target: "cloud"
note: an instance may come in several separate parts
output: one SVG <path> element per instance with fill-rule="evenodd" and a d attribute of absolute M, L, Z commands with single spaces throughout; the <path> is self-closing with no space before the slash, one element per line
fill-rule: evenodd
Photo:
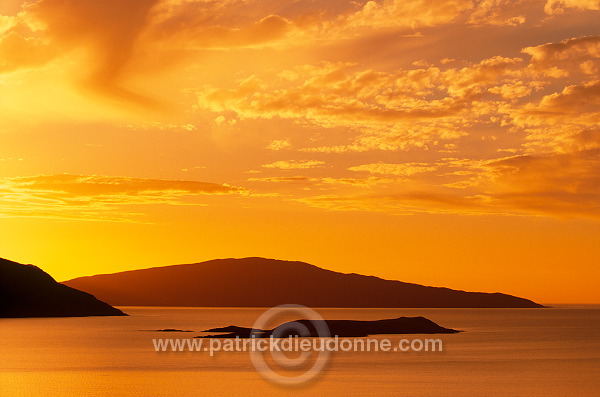
<path fill-rule="evenodd" d="M 344 128 L 351 132 L 348 141 L 336 144 L 299 148 L 303 152 L 335 153 L 360 152 L 375 150 L 408 150 L 418 148 L 426 150 L 453 147 L 458 140 L 481 128 L 488 128 L 492 123 L 505 130 L 510 125 L 520 128 L 528 128 L 532 122 L 544 123 L 544 114 L 535 112 L 546 112 L 552 94 L 540 95 L 549 86 L 559 86 L 567 81 L 568 73 L 559 71 L 555 65 L 558 60 L 568 67 L 580 70 L 582 62 L 592 61 L 598 55 L 597 36 L 570 39 L 560 42 L 525 48 L 523 52 L 532 56 L 529 65 L 524 59 L 495 56 L 476 62 L 463 62 L 461 68 L 443 62 L 439 65 L 421 64 L 414 68 L 379 71 L 344 62 L 299 66 L 280 72 L 276 78 L 268 79 L 253 75 L 239 80 L 233 88 L 206 86 L 197 92 L 199 107 L 214 112 L 234 112 L 240 119 L 287 119 L 324 128 Z M 587 96 L 593 93 L 594 81 L 582 85 Z M 540 131 L 528 130 L 530 143 L 536 141 Z M 568 97 L 570 88 L 578 85 L 567 85 L 563 94 Z M 587 70 L 593 70 L 594 64 L 586 64 Z"/>
<path fill-rule="evenodd" d="M 472 7 L 470 1 L 458 0 L 385 0 L 350 3 L 344 2 L 324 5 L 319 3 L 300 2 L 292 7 L 273 6 L 265 2 L 228 1 L 222 3 L 210 1 L 166 1 L 154 8 L 152 25 L 146 34 L 150 39 L 172 47 L 190 49 L 221 49 L 278 47 L 301 46 L 312 40 L 330 42 L 351 37 L 359 36 L 366 31 L 412 29 L 419 27 L 429 27 L 452 22 L 464 12 Z M 286 8 L 298 8 L 298 12 L 287 12 L 288 16 L 279 15 L 280 12 L 286 12 Z M 228 12 L 236 14 L 234 19 Z"/>
<path fill-rule="evenodd" d="M 599 73 L 599 65 L 598 65 L 592 60 L 587 60 L 582 62 L 579 66 L 582 72 L 589 75 L 598 75 Z"/>
<path fill-rule="evenodd" d="M 505 99 L 514 100 L 525 97 L 530 96 L 534 90 L 538 90 L 542 88 L 542 84 L 538 82 L 529 83 L 518 81 L 518 82 L 506 84 L 499 86 L 492 87 L 488 89 L 489 92 L 500 96 Z"/>
<path fill-rule="evenodd" d="M 321 178 L 321 183 L 324 184 L 353 186 L 366 188 L 386 184 L 397 183 L 399 179 L 391 178 L 376 177 L 358 178 L 335 178 L 327 177 L 325 178 Z"/>
<path fill-rule="evenodd" d="M 395 27 L 405 27 L 416 28 L 426 26 L 431 26 L 448 23 L 454 20 L 464 11 L 469 9 L 473 6 L 470 1 L 458 0 L 384 0 L 379 2 L 375 1 L 369 1 L 357 12 L 344 19 L 344 25 L 354 27 L 386 28 Z"/>
<path fill-rule="evenodd" d="M 450 194 L 423 192 L 410 192 L 405 194 L 373 195 L 355 195 L 351 196 L 331 195 L 324 195 L 300 199 L 296 200 L 310 206 L 332 211 L 362 211 L 385 212 L 397 215 L 410 215 L 419 213 L 475 215 L 490 214 L 498 214 L 502 216 L 502 212 L 485 206 L 485 198 L 474 196 L 458 196 Z"/>
<path fill-rule="evenodd" d="M 383 163 L 379 162 L 379 163 L 366 164 L 357 166 L 350 167 L 349 170 L 359 172 L 368 172 L 374 174 L 388 175 L 409 176 L 417 174 L 436 170 L 437 168 L 436 164 L 426 163 L 413 163 L 393 164 Z"/>
<path fill-rule="evenodd" d="M 522 12 L 521 7 L 527 2 L 522 0 L 479 0 L 476 4 L 473 10 L 470 14 L 467 23 L 480 26 L 485 24 L 503 26 L 515 26 L 520 25 L 526 22 L 526 17 L 519 12 Z"/>
<path fill-rule="evenodd" d="M 539 101 L 526 104 L 525 106 L 509 110 L 510 122 L 517 127 L 527 131 L 527 136 L 524 144 L 531 152 L 558 153 L 563 153 L 581 149 L 581 136 L 587 132 L 594 131 L 600 128 L 600 81 L 593 81 L 579 85 L 570 85 L 557 92 L 543 96 Z M 590 142 L 584 143 L 589 148 Z"/>
<path fill-rule="evenodd" d="M 93 219 L 99 216 L 98 220 L 129 220 L 130 213 L 124 212 L 124 219 L 120 215 L 121 211 L 116 208 L 120 206 L 147 204 L 198 204 L 194 202 L 199 196 L 210 195 L 233 195 L 248 194 L 243 188 L 204 182 L 101 176 L 94 175 L 90 176 L 60 174 L 25 177 L 4 178 L 0 180 L 0 212 L 7 216 L 31 216 L 54 217 L 70 219 Z"/>
<path fill-rule="evenodd" d="M 417 213 L 459 213 L 465 215 L 491 214 L 500 215 L 577 217 L 600 218 L 600 148 L 567 154 L 540 156 L 523 155 L 489 161 L 451 160 L 446 162 L 446 166 L 458 167 L 463 166 L 471 171 L 464 174 L 455 173 L 457 177 L 464 175 L 471 179 L 462 188 L 431 186 L 427 189 L 409 188 L 402 192 L 376 193 L 365 195 L 343 195 L 337 194 L 306 197 L 296 200 L 311 206 L 329 210 L 356 211 L 382 211 L 402 215 Z"/>
<path fill-rule="evenodd" d="M 298 149 L 309 152 L 341 153 L 374 150 L 407 150 L 413 148 L 424 148 L 450 143 L 467 134 L 466 128 L 485 122 L 481 119 L 496 113 L 500 104 L 493 95 L 512 101 L 527 96 L 543 87 L 544 83 L 534 79 L 521 58 L 509 58 L 496 56 L 461 67 L 427 65 L 411 69 L 398 69 L 384 72 L 366 68 L 350 63 L 323 63 L 316 65 L 305 65 L 281 72 L 277 78 L 269 80 L 253 75 L 238 81 L 235 88 L 220 88 L 207 86 L 198 91 L 198 103 L 201 108 L 215 112 L 234 112 L 242 119 L 289 119 L 326 128 L 342 127 L 359 133 L 353 142 L 332 146 L 322 146 Z"/>
<path fill-rule="evenodd" d="M 154 26 L 149 34 L 160 41 L 168 41 L 169 45 L 187 49 L 220 49 L 243 48 L 259 48 L 266 45 L 271 45 L 287 37 L 294 27 L 292 22 L 278 15 L 269 15 L 259 20 L 241 28 L 207 24 L 199 19 L 207 12 L 199 8 L 189 14 L 189 8 L 182 7 L 179 12 L 161 23 Z M 199 7 L 202 3 L 197 3 Z"/>
<path fill-rule="evenodd" d="M 596 75 L 600 67 L 600 38 L 589 25 L 594 12 L 560 16 L 568 11 L 597 9 L 597 2 L 578 1 L 480 0 L 400 0 L 309 2 L 289 2 L 246 0 L 154 0 L 102 2 L 91 0 L 35 0 L 11 17 L 0 17 L 0 58 L 2 115 L 52 113 L 61 106 L 60 116 L 96 114 L 96 102 L 81 107 L 76 89 L 83 86 L 120 104 L 128 102 L 152 108 L 156 97 L 176 103 L 182 114 L 131 122 L 128 115 L 124 128 L 139 131 L 180 135 L 200 144 L 189 152 L 214 157 L 213 149 L 236 155 L 246 148 L 260 152 L 239 155 L 251 163 L 242 169 L 261 169 L 263 178 L 249 179 L 263 189 L 291 189 L 303 200 L 329 207 L 376 208 L 407 213 L 418 211 L 465 211 L 469 213 L 525 214 L 591 212 L 593 190 L 562 188 L 571 177 L 580 188 L 589 184 L 584 174 L 597 171 L 589 154 L 600 148 L 600 84 Z M 198 196 L 247 194 L 243 189 L 222 185 L 116 177 L 46 175 L 40 177 L 4 179 L 2 189 L 4 212 L 17 209 L 7 201 L 21 202 L 18 211 L 50 211 L 58 217 L 61 204 L 70 214 L 112 214 L 115 206 L 152 203 L 179 205 L 198 202 Z M 568 175 L 549 182 L 553 166 L 561 166 Z M 308 159 L 290 160 L 293 152 L 303 153 Z M 331 194 L 306 198 L 319 189 Z M 148 87 L 148 97 L 135 88 Z M 495 158 L 509 152 L 514 158 Z M 303 172 L 310 176 L 284 176 Z M 230 166 L 221 172 L 236 172 Z M 584 26 L 573 24 L 576 17 Z"/>
<path fill-rule="evenodd" d="M 290 160 L 283 160 L 281 161 L 277 161 L 273 163 L 262 165 L 262 167 L 269 168 L 274 168 L 286 170 L 305 169 L 321 167 L 326 163 L 322 161 L 312 160 L 304 160 L 300 161 Z"/>
<path fill-rule="evenodd" d="M 318 64 L 297 66 L 280 72 L 276 78 L 254 74 L 238 80 L 235 86 L 226 88 L 208 85 L 197 91 L 199 108 L 216 112 L 234 112 L 240 119 L 287 119 L 324 128 L 345 128 L 352 132 L 347 142 L 297 149 L 306 152 L 337 153 L 377 150 L 407 150 L 418 148 L 427 150 L 452 145 L 479 127 L 487 128 L 492 122 L 505 129 L 512 122 L 509 117 L 519 117 L 519 106 L 535 106 L 538 93 L 543 93 L 547 86 L 573 85 L 575 78 L 567 79 L 571 70 L 584 71 L 593 76 L 598 56 L 598 36 L 589 36 L 524 48 L 522 52 L 531 56 L 530 64 L 518 57 L 493 56 L 477 62 L 462 62 L 418 63 L 412 68 L 378 70 L 347 62 L 325 62 Z M 505 16 L 504 12 L 510 4 L 504 1 L 479 1 L 469 8 L 472 16 Z M 373 12 L 393 15 L 394 7 L 429 6 L 427 2 L 382 2 L 364 6 L 356 15 L 373 6 Z"/>
<path fill-rule="evenodd" d="M 549 95 L 543 97 L 539 104 L 539 110 L 556 114 L 572 114 L 579 113 L 592 114 L 593 119 L 597 116 L 600 108 L 600 80 L 578 85 L 571 85 L 564 88 L 562 92 Z"/>
<path fill-rule="evenodd" d="M 421 100 L 395 92 L 403 83 L 416 93 L 422 94 L 424 89 L 433 87 L 421 87 L 424 77 L 414 73 L 402 74 L 382 73 L 370 70 L 355 72 L 349 70 L 351 65 L 326 63 L 318 66 L 307 65 L 290 72 L 303 73 L 302 78 L 296 79 L 292 87 L 282 87 L 277 83 L 287 83 L 287 80 L 268 83 L 255 76 L 251 76 L 239 82 L 238 87 L 233 89 L 217 89 L 208 87 L 199 93 L 200 105 L 214 111 L 232 110 L 244 117 L 261 118 L 290 118 L 303 117 L 325 126 L 353 123 L 386 123 L 423 118 L 438 118 L 450 115 L 457 111 L 456 101 L 451 98 L 427 101 Z M 428 70 L 423 73 L 436 73 L 436 70 Z M 386 87 L 388 95 L 381 93 Z M 393 82 L 399 78 L 398 84 Z"/>
<path fill-rule="evenodd" d="M 307 48 L 307 43 L 337 43 L 383 31 L 407 30 L 406 35 L 418 27 L 433 27 L 452 23 L 458 25 L 518 25 L 525 19 L 514 10 L 527 1 L 489 0 L 391 0 L 338 3 L 326 6 L 317 2 L 301 2 L 290 7 L 268 2 L 233 0 L 229 1 L 153 0 L 102 2 L 94 0 L 40 0 L 27 4 L 16 17 L 2 17 L 0 28 L 6 30 L 0 39 L 0 73 L 42 66 L 53 60 L 61 60 L 63 68 L 69 69 L 66 77 L 120 105 L 130 103 L 153 109 L 163 109 L 165 97 L 139 76 L 153 78 L 169 68 L 187 68 L 179 64 L 201 59 L 206 62 L 206 49 L 225 51 L 248 48 Z M 405 76 L 397 88 L 383 73 L 367 69 L 353 83 L 358 85 L 371 79 L 376 83 L 389 84 L 389 90 L 401 91 L 406 83 L 414 89 L 404 98 L 397 97 L 398 101 L 410 99 L 404 109 L 397 104 L 387 108 L 364 94 L 354 102 L 342 100 L 341 92 L 330 92 L 327 97 L 307 96 L 309 90 L 320 83 L 317 78 L 305 87 L 280 91 L 278 87 L 267 87 L 277 91 L 257 94 L 255 110 L 262 107 L 266 117 L 290 117 L 307 105 L 308 118 L 325 124 L 325 118 L 332 118 L 331 125 L 339 124 L 338 119 L 346 117 L 352 122 L 363 124 L 367 122 L 390 123 L 409 119 L 446 117 L 467 104 L 459 102 L 456 95 L 461 93 L 470 94 L 477 84 L 468 87 L 448 82 L 451 99 L 445 98 L 438 91 L 445 87 L 422 87 L 421 93 L 417 93 L 418 86 L 436 78 L 436 70 L 416 71 L 414 77 Z M 589 9 L 591 3 L 580 1 L 550 2 L 546 5 L 553 3 Z M 292 102 L 296 96 L 299 101 L 298 109 L 282 108 L 279 104 Z M 210 101 L 215 109 L 218 97 L 225 99 L 227 93 L 213 92 Z M 477 72 L 493 74 L 494 67 L 481 63 Z M 524 95 L 528 88 L 522 86 L 519 93 L 504 91 L 505 95 Z M 422 94 L 438 96 L 435 100 L 418 101 Z M 241 99 L 242 92 L 233 89 L 228 93 Z M 588 63 L 584 67 L 592 72 L 595 66 Z M 144 93 L 141 88 L 150 86 L 150 94 Z M 235 105 L 235 99 L 229 97 L 228 104 Z M 332 70 L 331 79 L 341 74 Z M 340 88 L 350 89 L 338 81 Z M 304 76 L 306 72 L 292 70 Z M 424 81 L 415 80 L 419 75 Z"/>
<path fill-rule="evenodd" d="M 136 54 L 136 43 L 139 36 L 146 26 L 149 13 L 158 0 L 114 1 L 108 4 L 92 0 L 38 0 L 38 1 L 24 5 L 14 25 L 0 41 L 0 53 L 5 60 L 0 65 L 0 73 L 43 65 L 55 59 L 68 57 L 82 62 L 81 56 L 85 53 L 85 68 L 73 69 L 73 75 L 81 78 L 83 85 L 92 91 L 118 100 L 140 104 L 146 106 L 154 106 L 157 102 L 128 88 L 124 82 L 129 64 Z"/>
<path fill-rule="evenodd" d="M 395 179 L 377 177 L 359 178 L 341 178 L 325 177 L 321 178 L 301 176 L 295 176 L 293 177 L 275 177 L 249 178 L 248 181 L 253 182 L 285 183 L 307 185 L 313 185 L 318 186 L 331 185 L 346 186 L 363 187 L 367 188 L 382 184 L 386 184 L 398 181 Z"/>
<path fill-rule="evenodd" d="M 41 23 L 45 24 L 45 34 L 54 41 L 54 46 L 68 51 L 82 46 L 88 50 L 88 55 L 92 57 L 90 66 L 94 65 L 87 76 L 88 84 L 95 89 L 119 97 L 129 100 L 140 101 L 148 103 L 149 99 L 144 98 L 136 93 L 123 87 L 119 82 L 124 72 L 125 68 L 135 52 L 135 41 L 145 26 L 150 10 L 156 4 L 158 0 L 141 0 L 133 2 L 114 2 L 108 7 L 102 2 L 98 2 L 94 0 L 41 0 L 31 6 L 29 10 Z"/>
<path fill-rule="evenodd" d="M 14 71 L 22 69 L 33 68 L 41 66 L 53 59 L 55 55 L 53 49 L 48 46 L 43 40 L 35 37 L 24 37 L 20 35 L 14 30 L 10 30 L 9 32 L 0 38 L 0 74 Z"/>
<path fill-rule="evenodd" d="M 5 179 L 14 188 L 21 188 L 34 191 L 63 193 L 77 197 L 109 197 L 113 196 L 134 197 L 151 197 L 157 195 L 206 194 L 228 194 L 242 191 L 242 189 L 229 186 L 203 182 L 120 177 L 100 176 L 87 176 L 63 174 L 47 175 L 28 177 L 18 177 Z"/>
<path fill-rule="evenodd" d="M 560 154 L 544 156 L 517 156 L 488 164 L 497 174 L 492 180 L 494 193 L 491 197 L 497 204 L 537 213 L 567 215 L 581 215 L 595 217 L 600 216 L 600 149 L 592 149 L 566 154 Z"/>
<path fill-rule="evenodd" d="M 306 183 L 315 182 L 319 180 L 318 178 L 314 178 L 302 176 L 294 176 L 292 177 L 271 177 L 253 178 L 249 178 L 248 181 L 259 182 L 287 183 Z"/>
<path fill-rule="evenodd" d="M 600 35 L 588 36 L 572 38 L 554 43 L 548 43 L 537 46 L 524 48 L 521 52 L 531 55 L 531 63 L 537 67 L 551 67 L 572 65 L 577 66 L 580 61 L 600 58 Z"/>
<path fill-rule="evenodd" d="M 571 8 L 579 10 L 600 10 L 600 2 L 597 0 L 547 0 L 544 9 L 547 14 L 561 14 L 566 12 L 568 8 Z"/>
<path fill-rule="evenodd" d="M 275 151 L 279 151 L 283 150 L 290 149 L 293 147 L 289 139 L 282 139 L 280 140 L 274 140 L 269 143 L 266 147 L 267 149 Z"/>

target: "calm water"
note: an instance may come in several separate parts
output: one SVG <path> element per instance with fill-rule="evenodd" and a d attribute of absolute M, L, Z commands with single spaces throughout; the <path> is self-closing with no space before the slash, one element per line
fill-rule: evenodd
<path fill-rule="evenodd" d="M 152 338 L 191 337 L 200 333 L 170 334 L 149 331 L 166 328 L 197 330 L 233 324 L 250 327 L 264 310 L 231 308 L 152 308 L 130 307 L 123 308 L 131 317 L 113 317 L 46 319 L 0 319 L 0 397 L 33 396 L 170 396 L 323 395 L 490 396 L 600 396 L 600 306 L 559 306 L 548 309 L 318 309 L 321 316 L 330 319 L 378 319 L 422 315 L 443 326 L 463 330 L 461 334 L 436 336 L 444 341 L 444 352 L 378 353 L 374 352 L 334 353 L 331 362 L 321 377 L 309 384 L 294 388 L 285 388 L 265 382 L 255 371 L 248 354 L 243 352 L 221 353 L 212 357 L 200 352 L 154 352 Z M 392 342 L 402 339 L 393 335 Z"/>

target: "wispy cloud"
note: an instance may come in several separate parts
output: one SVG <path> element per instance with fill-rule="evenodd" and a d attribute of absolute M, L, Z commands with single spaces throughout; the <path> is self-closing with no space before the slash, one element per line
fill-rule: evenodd
<path fill-rule="evenodd" d="M 283 150 L 291 149 L 293 146 L 290 141 L 289 139 L 281 139 L 279 140 L 274 140 L 269 143 L 266 148 L 270 150 L 278 151 Z"/>
<path fill-rule="evenodd" d="M 325 162 L 316 160 L 281 160 L 283 161 L 278 161 L 268 164 L 261 165 L 265 168 L 272 168 L 286 170 L 290 170 L 305 169 L 323 167 L 325 164 Z"/>
<path fill-rule="evenodd" d="M 376 193 L 364 195 L 334 195 L 306 197 L 298 200 L 309 205 L 330 210 L 384 211 L 399 214 L 422 213 L 455 213 L 472 214 L 572 216 L 596 218 L 600 217 L 600 148 L 564 154 L 557 154 L 542 156 L 521 155 L 486 161 L 475 161 L 464 159 L 445 159 L 434 166 L 441 172 L 445 170 L 446 175 L 453 175 L 457 182 L 443 186 L 436 185 L 416 187 L 408 183 L 404 189 L 400 186 L 385 193 Z M 394 173 L 395 168 L 384 164 L 380 173 Z M 378 167 L 382 164 L 376 164 L 374 168 L 378 174 Z M 397 168 L 402 170 L 402 164 Z"/>
<path fill-rule="evenodd" d="M 437 169 L 436 164 L 426 163 L 413 163 L 391 164 L 378 162 L 380 163 L 367 164 L 350 167 L 349 170 L 359 172 L 368 172 L 374 174 L 388 175 L 409 176 L 425 172 L 433 171 Z"/>
<path fill-rule="evenodd" d="M 596 0 L 547 0 L 544 9 L 546 13 L 551 14 L 561 14 L 566 12 L 570 9 L 579 10 L 600 10 L 600 3 Z"/>
<path fill-rule="evenodd" d="M 103 176 L 91 175 L 91 176 L 60 174 L 7 178 L 0 179 L 0 213 L 6 216 L 19 216 L 52 217 L 70 219 L 132 221 L 135 215 L 140 215 L 139 211 L 129 212 L 119 207 L 125 206 L 151 204 L 161 204 L 180 205 L 185 204 L 204 205 L 198 198 L 205 195 L 233 195 L 248 194 L 245 189 L 233 186 L 202 182 Z"/>

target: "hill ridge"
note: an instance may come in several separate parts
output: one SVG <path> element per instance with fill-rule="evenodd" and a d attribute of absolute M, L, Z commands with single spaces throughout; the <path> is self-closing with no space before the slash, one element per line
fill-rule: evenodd
<path fill-rule="evenodd" d="M 344 273 L 322 268 L 302 261 L 289 261 L 257 257 L 216 259 L 201 262 L 131 270 L 115 273 L 81 277 L 65 281 L 64 284 L 90 292 L 111 304 L 123 306 L 201 306 L 264 307 L 287 303 L 294 303 L 317 307 L 544 307 L 529 300 L 502 293 L 470 292 L 443 287 L 427 286 L 354 273 Z"/>

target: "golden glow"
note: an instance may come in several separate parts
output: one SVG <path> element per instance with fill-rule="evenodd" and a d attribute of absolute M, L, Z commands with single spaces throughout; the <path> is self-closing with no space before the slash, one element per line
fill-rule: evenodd
<path fill-rule="evenodd" d="M 100 2 L 93 0 L 2 2 L 0 13 L 0 257 L 39 265 L 60 280 L 84 275 L 226 257 L 259 256 L 307 261 L 330 269 L 470 290 L 501 291 L 543 302 L 599 302 L 600 212 L 600 37 L 597 32 L 598 2 L 579 0 L 526 0 L 518 1 L 406 0 L 299 2 L 157 0 Z"/>

